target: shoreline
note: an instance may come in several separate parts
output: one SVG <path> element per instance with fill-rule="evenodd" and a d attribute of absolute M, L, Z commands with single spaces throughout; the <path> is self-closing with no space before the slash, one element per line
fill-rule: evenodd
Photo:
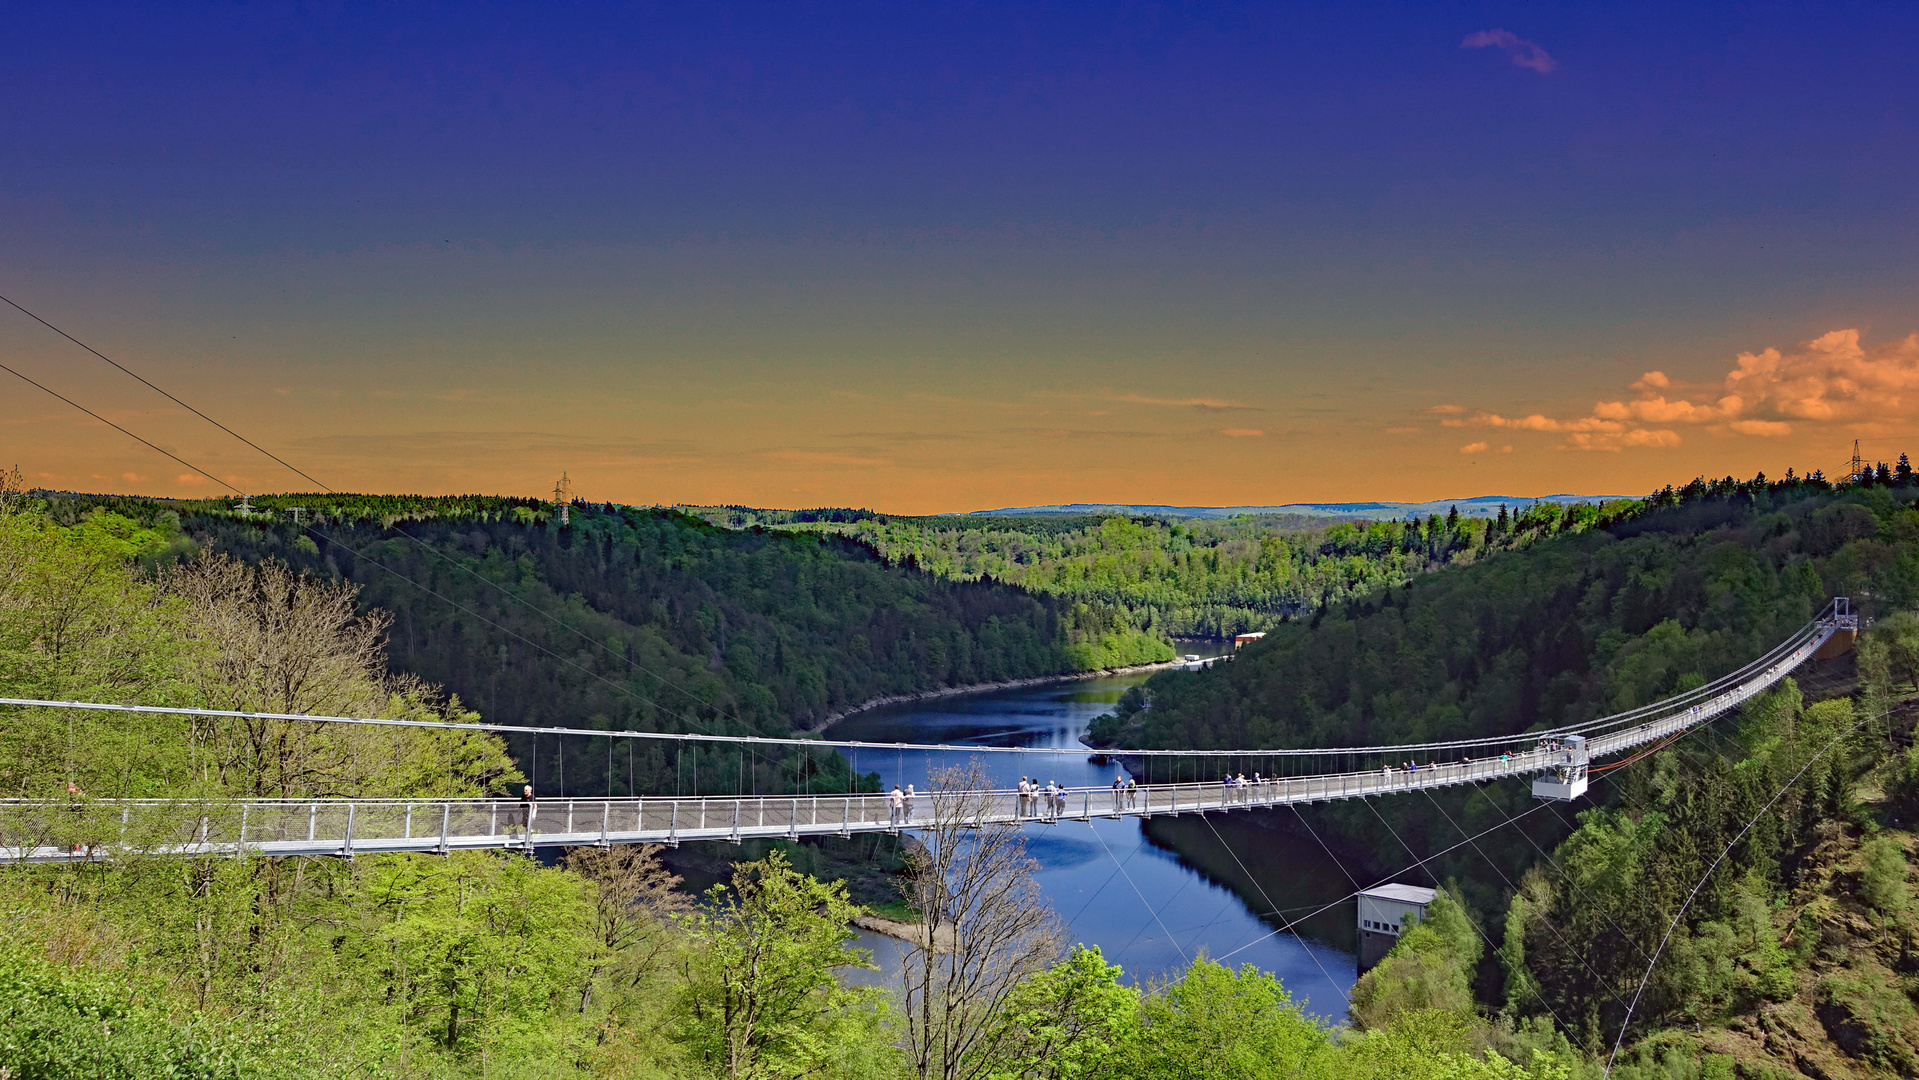
<path fill-rule="evenodd" d="M 924 939 L 924 926 L 918 922 L 908 923 L 871 914 L 855 916 L 849 921 L 852 926 L 890 937 L 917 947 Z M 936 954 L 948 954 L 954 951 L 955 945 L 954 928 L 949 924 L 942 924 L 934 929 L 931 951 Z"/>
<path fill-rule="evenodd" d="M 820 721 L 801 730 L 804 734 L 818 734 L 840 721 L 881 706 L 931 700 L 980 693 L 1056 683 L 1080 681 L 1183 667 L 1188 661 L 1176 659 L 1168 661 L 999 681 L 954 687 L 945 687 L 924 691 L 880 696 L 831 714 Z M 1215 661 L 1222 657 L 1206 658 Z"/>

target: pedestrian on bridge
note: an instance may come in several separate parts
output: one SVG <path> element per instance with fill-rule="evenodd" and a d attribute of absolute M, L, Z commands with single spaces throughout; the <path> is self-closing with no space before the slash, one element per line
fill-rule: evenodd
<path fill-rule="evenodd" d="M 1125 785 L 1125 777 L 1121 774 L 1116 774 L 1112 784 L 1113 794 L 1113 807 L 1116 812 L 1122 809 L 1123 797 Z"/>
<path fill-rule="evenodd" d="M 1138 784 L 1136 778 L 1129 777 L 1126 786 L 1126 801 L 1128 810 L 1136 807 Z"/>
<path fill-rule="evenodd" d="M 536 801 L 533 784 L 525 784 L 519 799 L 522 805 L 522 826 L 525 837 L 530 840 L 532 827 L 536 816 Z"/>
<path fill-rule="evenodd" d="M 904 796 L 901 787 L 896 783 L 888 798 L 890 812 L 889 825 L 896 827 L 901 824 L 904 810 Z"/>
<path fill-rule="evenodd" d="M 914 805 L 916 794 L 913 783 L 907 783 L 903 797 L 905 821 L 909 823 L 914 819 Z"/>

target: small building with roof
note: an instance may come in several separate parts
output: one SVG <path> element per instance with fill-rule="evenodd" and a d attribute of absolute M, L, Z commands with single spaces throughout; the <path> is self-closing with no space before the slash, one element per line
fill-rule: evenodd
<path fill-rule="evenodd" d="M 1379 963 L 1391 949 L 1405 930 L 1424 917 L 1436 894 L 1436 889 L 1396 883 L 1392 883 L 1361 891 L 1358 895 L 1358 969 L 1362 973 Z"/>

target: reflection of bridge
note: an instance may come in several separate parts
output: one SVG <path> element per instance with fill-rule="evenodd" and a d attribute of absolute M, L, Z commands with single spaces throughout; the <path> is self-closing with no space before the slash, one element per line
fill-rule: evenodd
<path fill-rule="evenodd" d="M 498 799 L 0 800 L 0 862 L 66 861 L 135 853 L 194 856 L 242 854 L 348 856 L 365 853 L 465 850 L 821 836 L 908 829 L 931 818 L 933 794 L 921 793 L 916 806 L 895 810 L 885 794 L 541 799 L 534 805 Z M 1647 707 L 1551 732 L 1454 742 L 1312 751 L 1120 751 L 1120 755 L 1270 759 L 1328 757 L 1377 763 L 1367 768 L 1276 778 L 1242 786 L 1214 783 L 1152 784 L 1125 793 L 1109 788 L 1073 788 L 1052 799 L 1009 791 L 958 794 L 978 823 L 1078 821 L 1253 808 L 1392 794 L 1534 775 L 1536 794 L 1570 798 L 1585 790 L 1587 762 L 1672 738 L 1739 705 L 1779 681 L 1838 636 L 1848 641 L 1858 625 L 1842 599 L 1775 649 L 1722 679 Z M 756 739 L 723 740 L 892 751 L 893 745 Z M 1 699 L 0 704 L 121 710 L 127 707 Z M 585 736 L 700 739 L 713 737 L 582 731 Z M 388 725 L 526 730 L 499 726 L 360 721 Z M 942 745 L 938 749 L 970 754 L 1031 751 Z M 281 717 L 353 723 L 345 718 Z"/>

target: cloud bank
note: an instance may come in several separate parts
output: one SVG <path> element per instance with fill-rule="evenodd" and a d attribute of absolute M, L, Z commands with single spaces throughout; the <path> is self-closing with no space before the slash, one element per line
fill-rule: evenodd
<path fill-rule="evenodd" d="M 1513 64 L 1544 74 L 1552 72 L 1557 66 L 1556 61 L 1540 46 L 1503 29 L 1494 28 L 1467 34 L 1461 43 L 1461 48 L 1471 49 L 1493 47 L 1506 52 Z"/>
<path fill-rule="evenodd" d="M 1523 430 L 1564 435 L 1566 449 L 1616 451 L 1631 447 L 1668 447 L 1683 441 L 1677 427 L 1702 428 L 1712 434 L 1766 438 L 1788 436 L 1804 425 L 1900 425 L 1919 420 L 1919 333 L 1871 347 L 1862 346 L 1858 329 L 1835 330 L 1787 351 L 1775 348 L 1737 354 L 1734 366 L 1716 383 L 1683 383 L 1658 370 L 1647 372 L 1627 388 L 1636 393 L 1629 399 L 1596 402 L 1588 415 L 1562 418 L 1536 414 L 1515 418 L 1448 405 L 1432 408 L 1446 427 Z"/>

